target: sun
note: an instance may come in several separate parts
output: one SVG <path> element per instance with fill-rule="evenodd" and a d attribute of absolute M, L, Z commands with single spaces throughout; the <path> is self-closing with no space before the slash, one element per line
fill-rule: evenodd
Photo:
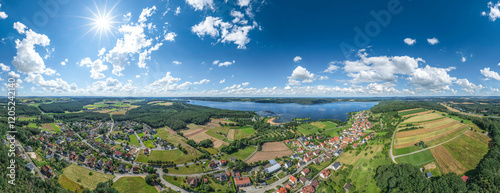
<path fill-rule="evenodd" d="M 99 36 L 99 41 L 100 43 L 103 36 L 103 34 L 107 38 L 108 38 L 110 34 L 111 36 L 115 37 L 113 31 L 117 29 L 113 25 L 119 22 L 114 20 L 118 15 L 113 15 L 112 13 L 118 3 L 114 5 L 111 9 L 108 10 L 106 5 L 100 8 L 94 0 L 94 3 L 95 9 L 93 10 L 87 7 L 87 10 L 91 13 L 92 17 L 80 17 L 91 21 L 85 26 L 89 26 L 91 27 L 83 36 L 93 31 L 94 33 L 93 38 L 95 38 L 98 34 Z"/>

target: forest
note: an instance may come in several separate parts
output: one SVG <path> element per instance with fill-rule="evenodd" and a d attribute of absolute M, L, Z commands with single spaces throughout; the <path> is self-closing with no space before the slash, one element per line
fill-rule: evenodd
<path fill-rule="evenodd" d="M 17 116 L 23 115 L 28 116 L 40 115 L 42 113 L 36 107 L 22 104 L 20 104 L 19 103 L 15 105 L 15 109 L 16 115 Z M 2 105 L 1 107 L 0 105 L 0 115 L 6 115 L 8 114 L 7 107 L 6 105 Z"/>
<path fill-rule="evenodd" d="M 40 104 L 39 106 L 40 110 L 41 110 L 46 113 L 63 113 L 67 111 L 70 112 L 74 112 L 81 111 L 85 105 L 87 105 L 102 101 L 104 99 L 100 98 L 76 98 L 78 99 L 73 99 L 73 101 L 61 102 L 57 102 L 45 104 Z"/>
<path fill-rule="evenodd" d="M 424 108 L 430 110 L 447 111 L 446 107 L 443 106 L 439 104 L 435 101 L 383 101 L 371 108 L 371 111 L 376 114 L 377 113 L 384 113 L 403 110 L 415 108 Z"/>
<path fill-rule="evenodd" d="M 169 106 L 161 105 L 146 104 L 138 108 L 130 110 L 124 115 L 113 115 L 113 119 L 116 121 L 122 121 L 131 120 L 147 124 L 155 128 L 167 126 L 175 130 L 183 129 L 190 123 L 201 125 L 207 122 L 212 118 L 250 118 L 256 115 L 252 112 L 228 110 L 218 109 L 200 106 L 192 105 L 181 102 L 173 102 L 173 104 Z"/>

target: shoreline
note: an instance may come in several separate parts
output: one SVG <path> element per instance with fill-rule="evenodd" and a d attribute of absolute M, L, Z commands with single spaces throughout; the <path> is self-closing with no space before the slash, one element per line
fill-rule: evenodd
<path fill-rule="evenodd" d="M 277 118 L 272 118 L 266 121 L 269 122 L 267 123 L 274 125 L 279 125 L 282 123 L 276 123 L 273 121 Z"/>

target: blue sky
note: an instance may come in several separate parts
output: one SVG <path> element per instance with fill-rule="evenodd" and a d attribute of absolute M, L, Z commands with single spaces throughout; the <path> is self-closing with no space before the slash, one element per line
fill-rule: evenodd
<path fill-rule="evenodd" d="M 500 86 L 500 35 L 500 1 L 462 1 L 451 4 L 446 2 L 394 0 L 384 1 L 330 1 L 212 0 L 180 0 L 106 1 L 46 0 L 46 4 L 23 0 L 13 1 L 1 0 L 0 15 L 0 55 L 1 79 L 5 84 L 10 76 L 18 77 L 18 94 L 25 96 L 315 96 L 322 97 L 351 96 L 480 95 L 498 95 Z M 6 85 L 2 85 L 2 90 L 6 91 Z"/>

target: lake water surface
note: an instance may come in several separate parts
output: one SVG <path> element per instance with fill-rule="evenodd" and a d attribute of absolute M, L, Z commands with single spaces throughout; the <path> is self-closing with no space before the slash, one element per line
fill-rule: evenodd
<path fill-rule="evenodd" d="M 253 111 L 262 116 L 278 116 L 282 118 L 274 121 L 283 123 L 291 121 L 294 118 L 310 118 L 314 121 L 320 119 L 333 119 L 345 121 L 348 117 L 347 113 L 357 111 L 367 110 L 379 103 L 377 102 L 338 102 L 321 104 L 307 105 L 292 103 L 266 103 L 244 102 L 224 102 L 204 101 L 192 100 L 188 103 L 191 104 L 216 108 L 234 110 Z"/>

